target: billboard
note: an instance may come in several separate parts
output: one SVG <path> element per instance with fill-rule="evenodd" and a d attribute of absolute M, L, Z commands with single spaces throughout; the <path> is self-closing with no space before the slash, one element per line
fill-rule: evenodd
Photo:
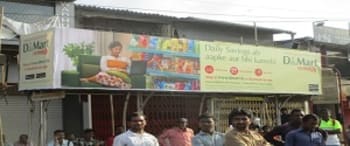
<path fill-rule="evenodd" d="M 54 40 L 54 31 L 45 31 L 29 35 L 21 36 L 20 57 L 20 70 L 19 89 L 49 89 L 54 88 L 53 84 L 54 82 L 53 77 L 54 79 L 54 52 L 53 42 Z"/>
<path fill-rule="evenodd" d="M 225 92 L 235 91 L 251 93 L 286 93 L 309 94 L 321 94 L 321 76 L 320 55 L 315 53 L 285 49 L 281 49 L 269 47 L 234 44 L 233 43 L 209 42 L 201 42 L 200 49 L 201 49 L 200 60 L 202 72 L 201 73 L 201 89 L 204 91 L 227 91 Z"/>
<path fill-rule="evenodd" d="M 339 28 L 335 28 L 324 26 L 315 26 L 313 27 L 314 35 L 314 40 L 318 42 L 328 43 L 340 45 L 346 45 L 350 43 L 350 37 L 349 30 Z"/>
<path fill-rule="evenodd" d="M 320 55 L 313 53 L 267 47 L 260 47 L 220 42 L 209 42 L 180 38 L 171 38 L 125 33 L 106 32 L 69 28 L 61 28 L 46 32 L 47 35 L 42 38 L 35 37 L 41 32 L 22 37 L 21 52 L 21 73 L 20 90 L 45 89 L 92 89 L 115 90 L 144 90 L 167 91 L 212 92 L 267 93 L 306 94 L 321 94 L 321 74 Z M 34 42 L 44 40 L 48 38 L 52 37 L 52 43 L 48 42 L 47 58 L 51 56 L 52 64 L 47 64 L 52 71 L 38 69 L 34 73 L 24 69 L 24 65 L 36 63 L 39 57 L 26 57 L 26 47 L 25 42 Z M 47 84 L 38 84 L 42 79 L 35 76 L 43 72 L 47 73 Z M 28 75 L 34 75 L 34 79 L 28 79 Z M 46 57 L 40 57 L 41 62 Z M 41 49 L 31 49 L 39 51 Z"/>

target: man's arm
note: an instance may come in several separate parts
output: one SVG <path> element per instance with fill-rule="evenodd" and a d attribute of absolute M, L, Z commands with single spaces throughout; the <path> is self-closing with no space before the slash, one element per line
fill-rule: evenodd
<path fill-rule="evenodd" d="M 337 130 L 324 130 L 329 134 L 341 134 L 341 130 L 339 129 L 335 129 Z"/>
<path fill-rule="evenodd" d="M 153 145 L 155 146 L 159 146 L 159 143 L 156 137 L 153 138 L 154 140 L 153 139 L 154 143 Z"/>
<path fill-rule="evenodd" d="M 295 136 L 294 133 L 289 133 L 288 135 L 287 133 L 285 145 L 283 146 L 295 146 L 295 142 L 294 137 Z"/>
<path fill-rule="evenodd" d="M 74 145 L 72 141 L 68 141 L 68 146 L 74 146 Z"/>
<path fill-rule="evenodd" d="M 275 136 L 280 136 L 282 135 L 281 130 L 282 132 L 282 128 L 280 126 L 276 127 L 271 131 L 267 133 L 264 137 L 268 142 L 276 146 L 282 146 L 285 144 L 280 141 L 276 141 L 278 140 L 274 139 Z"/>
<path fill-rule="evenodd" d="M 234 136 L 227 134 L 226 133 L 225 138 L 224 146 L 247 146 L 242 140 Z"/>
<path fill-rule="evenodd" d="M 167 129 L 164 133 L 163 131 L 163 134 L 160 135 L 158 139 L 160 145 L 166 145 L 166 139 L 168 139 L 170 134 L 169 135 L 170 131 L 170 128 L 168 131 Z"/>
<path fill-rule="evenodd" d="M 100 67 L 101 71 L 103 71 L 104 72 L 109 70 L 109 69 L 107 65 L 107 56 L 102 56 L 100 60 Z"/>
<path fill-rule="evenodd" d="M 201 142 L 199 137 L 196 136 L 192 138 L 192 146 L 204 146 L 202 142 Z"/>
<path fill-rule="evenodd" d="M 114 137 L 113 146 L 124 146 L 124 144 L 122 140 L 123 139 L 122 136 L 117 136 L 115 139 Z"/>
<path fill-rule="evenodd" d="M 331 119 L 335 121 L 334 122 L 333 128 L 335 129 L 331 130 L 324 130 L 329 134 L 341 134 L 342 130 L 342 126 L 338 120 L 333 119 Z"/>

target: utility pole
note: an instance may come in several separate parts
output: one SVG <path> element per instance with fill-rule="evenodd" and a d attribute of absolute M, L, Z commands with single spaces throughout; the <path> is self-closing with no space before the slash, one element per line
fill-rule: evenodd
<path fill-rule="evenodd" d="M 258 42 L 258 31 L 256 22 L 254 22 L 254 33 L 255 41 L 255 45 L 258 46 L 259 45 Z"/>

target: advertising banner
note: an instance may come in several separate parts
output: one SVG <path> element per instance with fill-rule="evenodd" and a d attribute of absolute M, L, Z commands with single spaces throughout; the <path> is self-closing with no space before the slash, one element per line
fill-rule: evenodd
<path fill-rule="evenodd" d="M 19 89 L 49 89 L 53 88 L 54 78 L 54 59 L 53 53 L 54 49 L 53 42 L 53 31 L 44 31 L 46 32 L 41 32 L 30 35 L 21 36 L 20 57 L 20 72 Z"/>
<path fill-rule="evenodd" d="M 244 92 L 251 93 L 285 93 L 308 94 L 321 94 L 321 72 L 320 55 L 303 51 L 298 51 L 287 49 L 282 49 L 267 47 L 260 47 L 228 43 L 212 42 L 201 42 L 200 46 L 201 50 L 200 58 L 201 66 L 201 79 L 200 77 L 202 91 Z"/>
<path fill-rule="evenodd" d="M 45 86 L 21 86 L 20 90 L 29 90 L 47 87 L 57 89 L 92 89 L 115 90 L 144 90 L 167 91 L 213 92 L 281 93 L 312 94 L 321 94 L 321 88 L 320 55 L 312 53 L 291 50 L 251 46 L 228 43 L 210 42 L 180 38 L 169 38 L 134 34 L 96 31 L 67 28 L 53 30 L 54 43 L 48 52 L 54 52 L 52 68 L 55 70 L 50 74 L 52 81 Z M 31 58 L 21 55 L 21 64 L 31 62 Z M 21 75 L 33 74 L 21 69 Z M 34 39 L 35 33 L 26 37 Z M 22 43 L 22 48 L 26 47 Z"/>

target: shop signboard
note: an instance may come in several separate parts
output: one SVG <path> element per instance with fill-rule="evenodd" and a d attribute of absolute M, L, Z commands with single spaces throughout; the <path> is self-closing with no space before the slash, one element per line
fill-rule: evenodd
<path fill-rule="evenodd" d="M 219 91 L 232 92 L 230 91 L 249 93 L 283 93 L 306 94 L 321 94 L 321 74 L 320 55 L 315 53 L 286 49 L 267 47 L 262 46 L 258 47 L 249 45 L 243 45 L 230 43 L 210 42 L 202 42 L 200 46 L 201 50 L 201 70 L 201 89 L 204 91 Z"/>
<path fill-rule="evenodd" d="M 322 93 L 320 55 L 315 53 L 268 47 L 260 47 L 220 42 L 210 42 L 180 38 L 170 38 L 135 34 L 97 31 L 68 28 L 60 28 L 41 33 L 45 33 L 41 38 L 36 37 L 39 33 L 32 34 L 22 37 L 21 52 L 21 77 L 20 90 L 47 89 L 91 89 L 114 90 L 136 90 L 159 91 L 206 92 L 258 93 L 306 94 L 314 95 Z M 44 57 L 28 57 L 24 51 L 26 42 L 34 42 L 48 39 L 52 35 L 52 41 L 47 41 L 48 46 L 47 56 L 49 60 L 46 71 L 38 69 L 30 73 L 24 66 L 30 64 L 37 66 L 38 59 L 42 63 Z M 46 72 L 47 81 L 43 84 L 34 83 L 42 80 L 35 75 Z M 34 75 L 34 79 L 28 79 L 28 75 Z M 30 50 L 43 51 L 39 49 L 28 49 Z"/>
<path fill-rule="evenodd" d="M 55 62 L 54 57 L 54 52 L 53 54 L 54 48 L 53 39 L 54 31 L 44 31 L 29 35 L 25 35 L 21 36 L 20 56 L 20 70 L 19 89 L 49 89 L 54 88 L 54 73 L 55 67 L 53 62 L 58 63 L 60 62 Z"/>

